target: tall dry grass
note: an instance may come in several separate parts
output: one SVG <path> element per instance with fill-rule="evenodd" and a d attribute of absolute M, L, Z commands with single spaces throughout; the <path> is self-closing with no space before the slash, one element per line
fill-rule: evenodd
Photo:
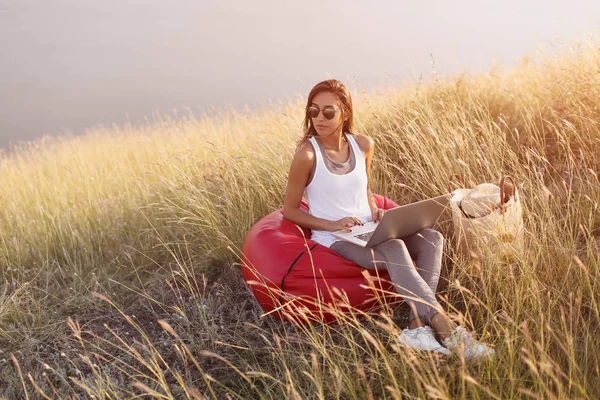
<path fill-rule="evenodd" d="M 0 258 L 3 286 L 0 292 L 0 394 L 9 398 L 131 398 L 135 397 L 176 398 L 592 398 L 600 396 L 599 282 L 600 276 L 600 186 L 597 174 L 600 169 L 600 75 L 597 42 L 571 49 L 560 57 L 524 62 L 517 69 L 431 80 L 378 94 L 355 94 L 357 130 L 375 138 L 374 190 L 402 203 L 447 191 L 449 174 L 460 173 L 471 185 L 509 174 L 516 178 L 524 201 L 527 250 L 521 259 L 466 261 L 455 256 L 452 243 L 448 241 L 439 298 L 454 317 L 495 347 L 497 356 L 491 363 L 466 364 L 458 358 L 445 359 L 401 349 L 393 342 L 404 322 L 406 309 L 388 310 L 375 315 L 340 315 L 340 323 L 326 326 L 284 323 L 263 315 L 241 280 L 238 261 L 240 247 L 249 228 L 259 218 L 281 207 L 288 169 L 301 125 L 303 104 L 282 104 L 260 113 L 228 113 L 200 120 L 191 115 L 153 118 L 145 127 L 97 128 L 83 137 L 42 140 L 22 147 L 0 161 Z M 446 238 L 452 234 L 449 218 L 439 226 Z"/>

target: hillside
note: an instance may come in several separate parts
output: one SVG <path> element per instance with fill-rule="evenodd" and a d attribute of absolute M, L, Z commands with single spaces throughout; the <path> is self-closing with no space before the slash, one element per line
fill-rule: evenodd
<path fill-rule="evenodd" d="M 39 140 L 0 160 L 0 261 L 3 285 L 0 296 L 0 397 L 23 398 L 25 389 L 32 397 L 66 398 L 84 396 L 99 398 L 129 398 L 145 392 L 159 398 L 255 398 L 523 398 L 599 398 L 600 357 L 600 208 L 600 77 L 598 43 L 589 43 L 552 58 L 524 60 L 518 68 L 492 70 L 485 74 L 434 78 L 380 93 L 355 93 L 354 102 L 357 131 L 375 138 L 374 189 L 401 204 L 448 191 L 449 174 L 461 174 L 470 186 L 512 174 L 523 196 L 527 247 L 522 259 L 472 261 L 455 258 L 452 240 L 447 240 L 440 296 L 458 307 L 450 312 L 496 347 L 497 359 L 491 364 L 469 365 L 409 353 L 392 344 L 406 320 L 406 308 L 330 326 L 296 326 L 265 317 L 244 285 L 239 268 L 239 253 L 246 234 L 255 221 L 282 205 L 289 164 L 301 132 L 304 104 L 283 104 L 255 113 L 228 113 L 200 119 L 191 115 L 156 116 L 145 126 L 95 128 L 80 137 Z M 448 222 L 439 229 L 450 239 L 453 227 Z"/>

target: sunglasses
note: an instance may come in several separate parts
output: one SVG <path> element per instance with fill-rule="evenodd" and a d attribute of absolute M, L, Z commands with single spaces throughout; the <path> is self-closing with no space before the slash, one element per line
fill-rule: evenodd
<path fill-rule="evenodd" d="M 333 107 L 326 107 L 321 110 L 318 107 L 314 106 L 310 106 L 307 110 L 307 115 L 311 118 L 317 118 L 319 115 L 322 110 L 322 112 L 324 117 L 328 120 L 330 120 L 334 118 L 336 113 L 340 110 Z"/>

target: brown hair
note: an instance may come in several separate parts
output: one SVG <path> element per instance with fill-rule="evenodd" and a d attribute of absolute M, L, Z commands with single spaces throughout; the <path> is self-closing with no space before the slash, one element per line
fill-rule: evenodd
<path fill-rule="evenodd" d="M 350 93 L 346 86 L 342 82 L 335 79 L 329 79 L 321 82 L 315 85 L 310 92 L 307 101 L 305 109 L 305 118 L 302 125 L 304 134 L 297 144 L 297 149 L 311 137 L 317 134 L 311 118 L 307 115 L 308 109 L 311 105 L 313 100 L 316 95 L 322 92 L 330 92 L 335 95 L 340 104 L 342 119 L 346 119 L 343 125 L 342 132 L 354 134 L 353 111 L 352 101 Z"/>

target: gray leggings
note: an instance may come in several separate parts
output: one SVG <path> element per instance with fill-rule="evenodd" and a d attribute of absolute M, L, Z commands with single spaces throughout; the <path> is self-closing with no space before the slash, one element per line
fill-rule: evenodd
<path fill-rule="evenodd" d="M 417 316 L 425 323 L 429 323 L 431 318 L 441 309 L 435 297 L 440 271 L 443 252 L 443 237 L 439 232 L 432 229 L 423 229 L 417 233 L 404 239 L 391 239 L 372 248 L 364 248 L 346 241 L 337 241 L 329 247 L 345 258 L 355 262 L 365 268 L 373 270 L 377 268 L 382 268 L 387 270 L 398 292 L 411 307 L 410 322 Z M 415 301 L 411 299 L 421 299 Z M 413 263 L 414 258 L 416 267 Z"/>

